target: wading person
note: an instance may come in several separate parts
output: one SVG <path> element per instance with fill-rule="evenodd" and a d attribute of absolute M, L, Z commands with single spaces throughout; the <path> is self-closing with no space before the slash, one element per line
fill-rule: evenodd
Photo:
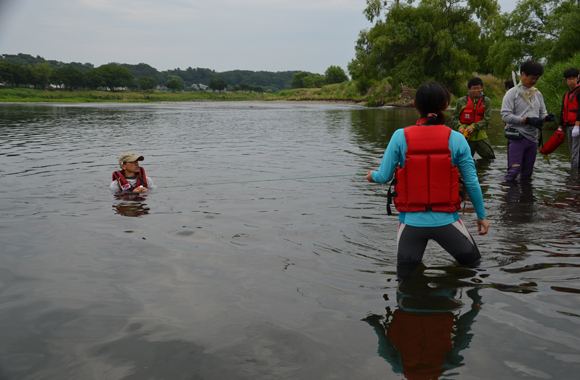
<path fill-rule="evenodd" d="M 483 82 L 479 77 L 474 77 L 469 80 L 467 85 L 469 92 L 465 97 L 459 99 L 451 118 L 451 125 L 453 129 L 466 136 L 473 157 L 476 151 L 483 159 L 495 159 L 494 152 L 487 134 L 487 129 L 492 117 L 492 103 L 490 99 L 485 97 L 483 90 Z"/>
<path fill-rule="evenodd" d="M 508 170 L 504 181 L 515 181 L 519 174 L 521 180 L 529 179 L 532 175 L 537 153 L 538 137 L 538 131 L 542 128 L 544 121 L 555 121 L 554 115 L 548 115 L 542 94 L 534 86 L 544 72 L 543 64 L 535 61 L 529 60 L 522 64 L 520 69 L 521 77 L 521 83 L 510 89 L 505 95 L 502 102 L 501 115 L 505 125 L 505 135 L 508 140 Z"/>
<path fill-rule="evenodd" d="M 444 111 L 449 104 L 450 94 L 439 82 L 428 82 L 420 86 L 416 94 L 414 104 L 420 115 L 417 125 L 397 130 L 393 135 L 387 147 L 378 171 L 369 170 L 366 177 L 369 182 L 387 183 L 395 176 L 394 202 L 399 214 L 399 225 L 397 241 L 398 250 L 397 259 L 398 267 L 415 267 L 421 262 L 428 240 L 433 239 L 456 259 L 461 265 L 474 265 L 482 258 L 474 240 L 461 221 L 458 214 L 461 204 L 459 189 L 459 174 L 460 172 L 476 212 L 479 235 L 488 233 L 489 224 L 486 218 L 482 194 L 470 149 L 463 135 L 443 125 L 445 121 Z"/>
<path fill-rule="evenodd" d="M 145 157 L 135 155 L 130 152 L 128 152 L 121 155 L 119 159 L 119 163 L 121 170 L 117 171 L 112 174 L 112 181 L 110 185 L 110 190 L 115 193 L 146 193 L 150 189 L 154 188 L 155 186 L 151 178 L 145 175 L 145 170 L 139 166 L 139 161 L 143 161 Z"/>
<path fill-rule="evenodd" d="M 580 86 L 578 86 L 578 76 L 580 75 L 580 71 L 576 68 L 568 68 L 563 73 L 564 79 L 569 88 L 569 90 L 564 96 L 561 109 L 559 126 L 566 132 L 571 158 L 571 169 L 577 169 L 580 167 L 580 117 L 578 97 L 580 94 Z"/>

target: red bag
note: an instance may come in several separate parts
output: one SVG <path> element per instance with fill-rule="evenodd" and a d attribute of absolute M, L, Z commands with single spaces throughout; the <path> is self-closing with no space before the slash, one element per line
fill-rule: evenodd
<path fill-rule="evenodd" d="M 557 147 L 561 145 L 564 140 L 565 136 L 564 131 L 560 128 L 558 128 L 551 137 L 541 149 L 540 152 L 542 154 L 547 154 L 545 155 L 552 153 Z"/>

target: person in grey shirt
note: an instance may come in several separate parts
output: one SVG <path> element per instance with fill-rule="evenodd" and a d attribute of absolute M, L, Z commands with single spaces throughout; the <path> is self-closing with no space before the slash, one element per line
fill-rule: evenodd
<path fill-rule="evenodd" d="M 148 189 L 152 189 L 156 187 L 150 177 L 146 176 L 145 171 L 139 164 L 139 162 L 144 160 L 144 156 L 138 156 L 130 152 L 128 152 L 121 155 L 119 159 L 119 163 L 121 170 L 114 172 L 112 176 L 112 181 L 110 185 L 110 190 L 114 193 L 133 193 L 142 194 L 146 193 Z"/>
<path fill-rule="evenodd" d="M 543 64 L 529 59 L 521 65 L 520 71 L 522 79 L 520 85 L 510 89 L 503 98 L 501 112 L 502 118 L 506 126 L 506 136 L 508 140 L 508 170 L 504 181 L 515 181 L 519 174 L 521 180 L 529 179 L 532 175 L 537 152 L 538 137 L 544 121 L 555 121 L 553 113 L 548 115 L 542 94 L 534 86 L 544 72 Z"/>

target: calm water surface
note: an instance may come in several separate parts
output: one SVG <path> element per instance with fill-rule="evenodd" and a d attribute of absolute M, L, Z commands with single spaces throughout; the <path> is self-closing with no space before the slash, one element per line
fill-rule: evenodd
<path fill-rule="evenodd" d="M 422 268 L 409 280 L 398 284 L 396 270 L 396 217 L 385 215 L 386 185 L 370 184 L 358 174 L 377 168 L 393 131 L 416 120 L 414 110 L 367 109 L 337 105 L 240 103 L 191 103 L 143 105 L 0 105 L 0 297 L 0 379 L 577 379 L 580 368 L 580 181 L 568 172 L 569 153 L 564 145 L 551 155 L 550 163 L 539 156 L 532 184 L 506 186 L 502 181 L 506 166 L 506 145 L 498 112 L 489 131 L 498 158 L 492 162 L 476 161 L 491 227 L 489 235 L 475 237 L 485 260 L 478 269 L 460 268 L 437 244 L 429 244 Z M 119 155 L 127 150 L 146 156 L 143 166 L 159 188 L 140 199 L 118 199 L 107 191 Z M 461 217 L 474 234 L 476 227 L 474 210 L 468 202 Z"/>

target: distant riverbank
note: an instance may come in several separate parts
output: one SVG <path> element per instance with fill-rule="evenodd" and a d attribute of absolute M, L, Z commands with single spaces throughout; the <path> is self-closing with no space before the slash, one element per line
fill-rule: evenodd
<path fill-rule="evenodd" d="M 159 102 L 204 101 L 239 101 L 266 100 L 267 94 L 251 92 L 225 92 L 219 93 L 200 91 L 192 92 L 132 91 L 120 91 L 116 92 L 106 91 L 94 91 L 80 90 L 76 91 L 58 90 L 40 90 L 21 88 L 0 88 L 0 102 L 35 103 L 79 103 L 102 102 L 125 102 L 136 103 Z"/>

